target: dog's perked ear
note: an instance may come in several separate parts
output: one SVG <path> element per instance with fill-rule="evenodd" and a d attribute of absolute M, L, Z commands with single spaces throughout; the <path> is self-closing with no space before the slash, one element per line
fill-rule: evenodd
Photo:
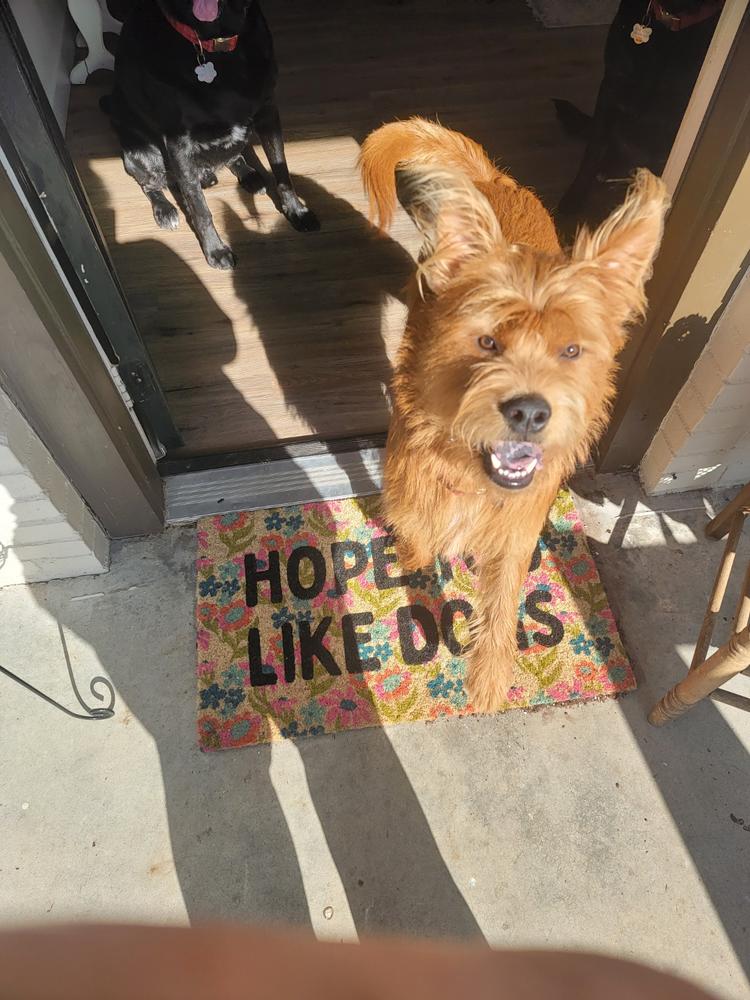
<path fill-rule="evenodd" d="M 434 293 L 440 293 L 450 282 L 465 263 L 505 243 L 499 223 L 487 199 L 463 173 L 449 169 L 410 164 L 396 168 L 396 184 L 398 199 L 424 237 L 420 252 L 418 268 L 419 275 Z"/>
<path fill-rule="evenodd" d="M 637 172 L 623 203 L 592 233 L 583 228 L 577 236 L 571 254 L 571 259 L 584 265 L 591 263 L 593 275 L 600 284 L 607 298 L 607 304 L 613 318 L 622 325 L 644 313 L 646 305 L 644 287 L 651 275 L 652 266 L 662 238 L 665 216 L 669 206 L 669 197 L 663 181 L 644 168 Z"/>

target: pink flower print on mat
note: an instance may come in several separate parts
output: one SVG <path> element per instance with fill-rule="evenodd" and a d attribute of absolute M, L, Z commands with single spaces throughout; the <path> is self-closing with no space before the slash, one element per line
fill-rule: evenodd
<path fill-rule="evenodd" d="M 218 622 L 221 628 L 225 631 L 235 631 L 247 626 L 250 622 L 251 612 L 244 601 L 235 601 L 227 606 L 218 609 Z"/>
<path fill-rule="evenodd" d="M 585 683 L 590 683 L 596 676 L 600 669 L 598 665 L 589 660 L 581 660 L 575 667 L 575 674 L 577 678 Z"/>
<path fill-rule="evenodd" d="M 379 675 L 373 684 L 373 688 L 380 699 L 386 701 L 400 698 L 408 691 L 412 683 L 412 674 L 407 670 L 397 667 L 393 667 Z"/>
<path fill-rule="evenodd" d="M 344 692 L 333 690 L 319 696 L 318 700 L 325 710 L 325 720 L 326 726 L 335 729 L 344 729 L 354 727 L 370 725 L 377 721 L 377 716 L 372 704 L 368 700 L 364 699 L 354 687 L 350 685 Z"/>
<path fill-rule="evenodd" d="M 203 602 L 197 605 L 197 615 L 200 621 L 204 623 L 210 623 L 216 618 L 217 610 L 216 606 L 214 604 L 207 602 Z"/>
<path fill-rule="evenodd" d="M 585 555 L 579 555 L 565 562 L 565 569 L 566 573 L 572 580 L 574 584 L 592 581 L 598 578 L 597 571 L 592 559 Z"/>
<path fill-rule="evenodd" d="M 256 713 L 245 712 L 237 715 L 225 722 L 221 729 L 219 736 L 221 746 L 227 748 L 243 745 L 254 742 L 261 727 L 262 720 Z"/>
<path fill-rule="evenodd" d="M 247 525 L 249 516 L 247 512 L 241 513 L 228 513 L 214 518 L 214 524 L 219 532 L 236 531 L 240 530 Z"/>

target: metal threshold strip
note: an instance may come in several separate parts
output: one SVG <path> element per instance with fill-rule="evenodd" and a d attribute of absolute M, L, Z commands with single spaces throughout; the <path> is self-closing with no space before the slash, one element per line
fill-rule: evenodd
<path fill-rule="evenodd" d="M 170 525 L 190 523 L 208 515 L 308 502 L 323 499 L 338 499 L 380 492 L 385 440 L 383 435 L 374 438 L 293 444 L 233 455 L 166 461 L 160 464 L 165 489 L 166 523 Z"/>

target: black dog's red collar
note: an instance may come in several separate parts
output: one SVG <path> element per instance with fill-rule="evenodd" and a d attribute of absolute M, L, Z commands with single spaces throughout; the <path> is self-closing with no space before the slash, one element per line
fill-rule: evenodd
<path fill-rule="evenodd" d="M 237 46 L 239 35 L 206 39 L 201 38 L 193 28 L 175 19 L 159 4 L 161 10 L 166 20 L 178 33 L 204 52 L 232 52 Z"/>

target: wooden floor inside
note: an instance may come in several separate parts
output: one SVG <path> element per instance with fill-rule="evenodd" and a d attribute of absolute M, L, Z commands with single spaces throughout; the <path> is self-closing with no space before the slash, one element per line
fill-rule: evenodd
<path fill-rule="evenodd" d="M 321 219 L 322 231 L 311 234 L 294 233 L 266 196 L 250 199 L 226 170 L 206 196 L 218 229 L 240 259 L 234 273 L 210 269 L 184 219 L 179 230 L 165 233 L 155 226 L 147 200 L 122 168 L 115 137 L 97 104 L 111 86 L 111 76 L 103 72 L 71 93 L 67 140 L 186 445 L 177 455 L 217 454 L 312 438 L 339 438 L 383 432 L 389 416 L 383 391 L 403 327 L 404 308 L 399 298 L 417 243 L 409 220 L 401 212 L 388 239 L 376 236 L 367 224 L 365 202 L 356 170 L 358 148 L 368 132 L 385 121 L 417 114 L 433 117 L 480 140 L 499 163 L 553 206 L 575 171 L 582 149 L 561 134 L 550 98 L 565 97 L 591 110 L 601 75 L 605 27 L 544 30 L 522 0 L 359 0 L 354 4 L 336 0 L 267 0 L 264 8 L 274 35 L 280 70 L 278 97 L 285 128 L 288 159 L 300 193 Z"/>

